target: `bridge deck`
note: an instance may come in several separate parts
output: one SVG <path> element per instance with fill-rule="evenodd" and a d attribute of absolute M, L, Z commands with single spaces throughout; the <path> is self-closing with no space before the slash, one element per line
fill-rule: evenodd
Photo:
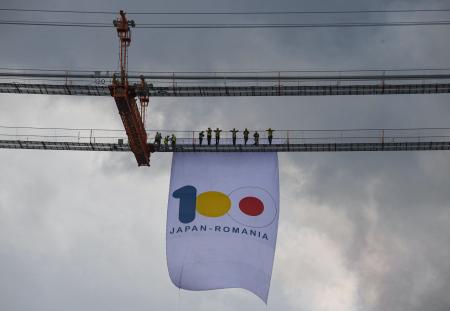
<path fill-rule="evenodd" d="M 399 84 L 381 83 L 377 81 L 377 83 L 371 84 L 365 84 L 351 83 L 347 85 L 343 84 L 330 83 L 322 85 L 261 85 L 239 86 L 207 86 L 203 85 L 193 86 L 163 86 L 150 88 L 148 95 L 151 97 L 216 97 L 223 96 L 230 97 L 253 96 L 333 96 L 342 95 L 346 96 L 351 95 L 386 95 L 409 94 L 429 94 L 450 93 L 450 83 L 411 83 Z M 60 95 L 97 96 L 110 96 L 110 92 L 107 86 L 87 85 L 64 85 L 12 83 L 0 83 L 0 93 L 25 94 Z"/>
<path fill-rule="evenodd" d="M 258 145 L 213 145 L 209 146 L 207 145 L 179 144 L 174 147 L 170 146 L 163 146 L 159 149 L 155 148 L 154 152 L 332 152 L 355 151 L 414 151 L 437 150 L 450 150 L 450 141 L 440 141 L 436 142 L 428 141 L 418 141 L 416 142 L 356 143 L 315 143 Z M 131 152 L 129 144 L 101 143 L 62 142 L 42 141 L 1 140 L 0 140 L 0 149 L 26 149 L 49 150 L 91 151 Z"/>

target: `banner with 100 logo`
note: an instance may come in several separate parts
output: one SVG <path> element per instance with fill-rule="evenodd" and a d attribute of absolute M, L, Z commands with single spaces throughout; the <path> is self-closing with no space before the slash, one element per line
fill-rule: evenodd
<path fill-rule="evenodd" d="M 175 153 L 173 157 L 168 206 L 166 237 L 167 260 L 170 278 L 177 287 L 189 290 L 205 290 L 225 288 L 244 288 L 254 293 L 267 303 L 277 235 L 279 212 L 279 190 L 278 159 L 276 153 Z"/>

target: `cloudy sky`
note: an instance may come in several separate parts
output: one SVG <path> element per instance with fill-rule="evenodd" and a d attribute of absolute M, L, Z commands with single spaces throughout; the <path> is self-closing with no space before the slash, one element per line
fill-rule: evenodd
<path fill-rule="evenodd" d="M 137 168 L 132 154 L 50 151 L 0 150 L 0 310 L 11 310 L 285 310 L 332 311 L 351 310 L 425 310 L 438 311 L 450 309 L 450 156 L 449 152 L 345 153 L 280 154 L 281 210 L 278 239 L 270 294 L 267 308 L 255 295 L 240 289 L 197 292 L 180 291 L 170 283 L 165 260 L 165 224 L 171 154 L 153 154 L 151 168 Z M 326 70 L 395 68 L 450 68 L 449 26 L 388 28 L 224 30 L 161 30 L 135 29 L 130 55 L 130 69 L 140 71 L 191 71 L 284 70 L 307 69 Z M 450 127 L 450 96 L 444 95 L 264 98 L 152 98 L 147 128 L 190 130 L 208 127 L 319 129 L 368 128 Z M 117 69 L 117 39 L 114 29 L 35 28 L 0 25 L 0 68 L 26 68 L 112 70 Z M 154 11 L 206 11 L 412 9 L 448 8 L 448 0 L 375 1 L 363 0 L 284 1 L 246 0 L 128 1 L 0 0 L 0 8 Z M 122 128 L 113 98 L 9 95 L 0 95 L 0 125 L 54 127 Z M 285 22 L 344 21 L 344 16 L 244 17 L 223 17 L 224 22 Z M 345 17 L 359 21 L 449 19 L 449 13 L 412 15 L 376 14 Z M 1 19 L 93 20 L 93 16 L 10 13 L 0 12 Z M 130 16 L 138 23 L 165 22 L 196 22 L 196 18 L 186 17 L 169 20 L 158 17 Z M 201 22 L 220 22 L 217 17 L 205 17 Z M 110 21 L 112 16 L 98 16 L 98 22 Z"/>

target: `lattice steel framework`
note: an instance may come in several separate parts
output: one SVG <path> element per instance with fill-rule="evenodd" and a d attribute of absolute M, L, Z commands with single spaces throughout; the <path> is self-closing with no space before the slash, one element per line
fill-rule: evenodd
<path fill-rule="evenodd" d="M 120 17 L 114 21 L 114 25 L 117 29 L 120 46 L 120 79 L 113 78 L 112 84 L 108 87 L 115 101 L 126 132 L 128 137 L 130 147 L 135 156 L 137 162 L 139 166 L 150 166 L 150 149 L 147 143 L 147 135 L 144 123 L 145 117 L 141 114 L 145 111 L 139 111 L 135 98 L 136 96 L 135 87 L 128 84 L 128 71 L 127 67 L 128 61 L 128 48 L 131 42 L 131 31 L 130 26 L 134 25 L 134 21 L 129 21 L 123 11 L 120 11 Z"/>
<path fill-rule="evenodd" d="M 425 84 L 369 84 L 335 85 L 331 84 L 327 85 L 271 86 L 184 86 L 148 87 L 148 93 L 150 97 L 193 97 L 242 96 L 324 96 L 347 95 L 385 95 L 408 94 L 429 94 L 450 93 L 450 83 L 429 83 Z M 62 95 L 95 96 L 111 96 L 110 91 L 107 86 L 84 85 L 65 85 L 10 83 L 0 83 L 0 93 L 25 94 Z"/>
<path fill-rule="evenodd" d="M 177 145 L 174 147 L 169 146 L 167 147 L 155 148 L 154 152 L 333 152 L 356 151 L 415 151 L 438 150 L 450 150 L 450 141 L 446 142 L 430 142 L 419 142 L 375 143 L 334 143 L 294 144 L 252 145 L 220 145 L 216 146 L 185 144 Z M 0 148 L 7 149 L 28 149 L 51 150 L 93 151 L 131 152 L 131 150 L 128 144 L 95 143 L 61 142 L 6 140 L 0 140 Z"/>

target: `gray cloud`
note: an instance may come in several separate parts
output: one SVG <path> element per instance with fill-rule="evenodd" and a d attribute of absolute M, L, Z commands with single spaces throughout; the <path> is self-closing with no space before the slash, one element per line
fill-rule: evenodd
<path fill-rule="evenodd" d="M 166 271 L 164 229 L 171 156 L 163 154 L 153 154 L 151 168 L 136 168 L 132 154 L 26 151 L 1 150 L 0 158 L 0 310 L 81 310 L 163 309 L 168 310 L 226 310 L 235 309 L 258 310 L 264 307 L 257 298 L 240 289 L 203 292 L 181 292 L 171 284 Z M 449 310 L 450 274 L 448 242 L 450 238 L 449 181 L 450 164 L 447 152 L 404 152 L 396 153 L 284 154 L 280 156 L 281 210 L 279 237 L 268 310 Z M 130 69 L 180 71 L 186 70 L 323 69 L 362 68 L 449 67 L 448 27 L 424 28 L 405 28 L 239 31 L 219 30 L 189 31 L 135 31 L 130 56 Z M 151 99 L 148 128 L 189 130 L 215 126 L 230 128 L 320 129 L 400 127 L 446 127 L 449 116 L 448 95 L 308 98 L 237 98 Z M 116 65 L 116 34 L 111 30 L 36 29 L 1 26 L 0 31 L 3 43 L 0 67 L 90 69 L 114 69 Z M 121 124 L 112 99 L 0 95 L 0 124 L 17 125 L 120 128 Z M 445 7 L 446 1 L 386 1 L 369 1 L 323 1 L 319 4 L 308 1 L 249 1 L 237 4 L 230 1 L 154 1 L 151 5 L 138 0 L 128 4 L 127 10 L 281 10 Z M 76 9 L 118 9 L 122 3 L 77 1 Z M 74 8 L 74 3 L 48 0 L 39 2 L 39 7 Z M 2 1 L 2 7 L 35 7 L 35 2 L 23 1 Z M 388 15 L 379 15 L 382 20 L 399 19 Z M 150 18 L 139 17 L 140 22 L 151 22 Z M 42 15 L 43 20 L 57 17 Z"/>

